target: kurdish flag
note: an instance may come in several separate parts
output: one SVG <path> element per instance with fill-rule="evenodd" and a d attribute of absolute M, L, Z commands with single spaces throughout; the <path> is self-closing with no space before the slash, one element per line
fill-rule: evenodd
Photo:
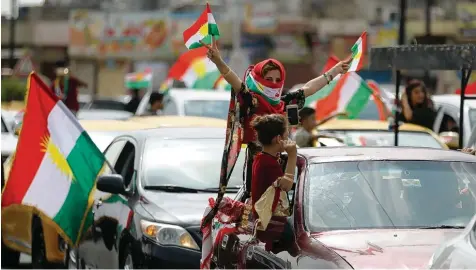
<path fill-rule="evenodd" d="M 343 74 L 339 80 L 335 80 L 312 96 L 308 98 L 310 103 L 306 106 L 313 106 L 316 110 L 316 118 L 319 120 L 323 119 L 335 113 L 346 111 L 349 115 L 348 118 L 353 119 L 357 118 L 362 110 L 366 107 L 370 97 L 373 92 L 363 79 L 355 72 Z"/>
<path fill-rule="evenodd" d="M 152 72 L 150 71 L 147 71 L 143 72 L 139 72 L 126 74 L 125 79 L 125 87 L 129 89 L 135 89 L 148 88 L 151 86 L 152 82 Z"/>
<path fill-rule="evenodd" d="M 352 60 L 350 64 L 349 72 L 354 71 L 358 71 L 362 69 L 364 64 L 364 58 L 367 51 L 367 32 L 363 32 L 355 44 L 352 46 L 351 51 L 352 53 L 350 57 Z"/>
<path fill-rule="evenodd" d="M 44 221 L 48 222 L 57 229 L 60 235 L 71 244 L 77 244 L 83 227 L 89 227 L 85 222 L 86 218 L 93 201 L 92 197 L 96 179 L 105 161 L 104 156 L 81 126 L 72 113 L 44 83 L 34 72 L 29 75 L 26 111 L 16 151 L 8 179 L 2 194 L 2 215 L 10 211 L 15 211 L 22 208 L 27 208 L 39 214 Z"/>
<path fill-rule="evenodd" d="M 222 75 L 221 75 L 215 83 L 213 88 L 218 90 L 222 90 L 231 91 L 232 89 L 231 85 L 226 81 Z"/>
<path fill-rule="evenodd" d="M 208 2 L 205 9 L 195 23 L 191 27 L 187 29 L 183 32 L 183 36 L 185 44 L 188 49 L 193 49 L 197 48 L 202 47 L 201 41 L 207 44 L 212 44 L 212 36 L 218 39 L 220 34 L 215 20 L 210 8 Z"/>

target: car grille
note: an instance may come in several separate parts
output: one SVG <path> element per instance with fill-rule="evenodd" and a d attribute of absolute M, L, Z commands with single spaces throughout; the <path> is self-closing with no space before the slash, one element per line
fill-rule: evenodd
<path fill-rule="evenodd" d="M 202 237 L 203 235 L 201 231 L 200 232 L 200 227 L 188 227 L 187 230 L 192 236 L 196 242 L 199 247 L 201 248 L 202 244 Z"/>

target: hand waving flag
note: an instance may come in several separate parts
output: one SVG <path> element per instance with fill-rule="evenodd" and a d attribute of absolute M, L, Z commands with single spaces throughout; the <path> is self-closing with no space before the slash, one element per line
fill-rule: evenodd
<path fill-rule="evenodd" d="M 188 49 L 193 49 L 198 48 L 204 46 L 199 42 L 202 41 L 206 44 L 212 44 L 212 36 L 217 40 L 220 34 L 215 20 L 210 8 L 208 2 L 205 9 L 195 23 L 183 32 L 183 36 L 185 45 Z"/>

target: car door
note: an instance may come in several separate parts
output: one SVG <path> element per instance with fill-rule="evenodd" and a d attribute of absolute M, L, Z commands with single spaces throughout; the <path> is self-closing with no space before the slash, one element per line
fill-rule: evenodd
<path fill-rule="evenodd" d="M 95 190 L 94 199 L 95 197 L 95 202 L 91 210 L 93 218 L 93 224 L 90 228 L 86 228 L 85 232 L 81 238 L 80 244 L 78 248 L 78 254 L 84 264 L 85 268 L 98 268 L 97 264 L 101 259 L 97 243 L 99 240 L 100 235 L 96 230 L 95 222 L 97 222 L 96 217 L 97 217 L 96 212 L 100 206 L 101 198 L 110 197 L 110 194 Z M 101 173 L 102 174 L 109 174 L 114 172 L 114 167 L 127 141 L 122 139 L 119 139 L 114 141 L 108 146 L 104 152 L 105 158 L 107 163 Z"/>
<path fill-rule="evenodd" d="M 130 205 L 129 198 L 120 194 L 114 194 L 99 201 L 94 216 L 94 224 L 96 236 L 96 246 L 101 259 L 96 263 L 99 268 L 109 269 L 111 268 L 116 269 L 121 268 L 119 254 L 121 237 L 123 230 L 127 229 L 132 218 L 132 211 Z M 123 177 L 125 189 L 132 193 L 134 192 L 136 171 L 134 170 L 135 166 L 136 149 L 135 142 L 131 139 L 127 139 L 123 148 L 114 166 L 114 171 Z"/>

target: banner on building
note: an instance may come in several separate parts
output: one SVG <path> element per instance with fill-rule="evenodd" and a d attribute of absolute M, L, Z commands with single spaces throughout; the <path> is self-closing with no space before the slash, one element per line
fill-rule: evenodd
<path fill-rule="evenodd" d="M 465 2 L 463 3 L 456 3 L 457 12 L 458 20 L 458 27 L 460 38 L 465 39 L 476 39 L 476 3 Z"/>
<path fill-rule="evenodd" d="M 119 13 L 114 13 L 94 12 L 82 10 L 75 10 L 70 13 L 69 26 L 70 37 L 69 48 L 69 54 L 73 56 L 82 56 L 112 58 L 116 57 L 120 58 L 161 57 L 170 57 L 169 27 L 170 23 L 166 12 Z"/>
<path fill-rule="evenodd" d="M 275 1 L 269 0 L 265 1 L 261 1 L 249 2 L 245 4 L 244 25 L 244 31 L 248 33 L 259 34 L 263 34 L 274 33 L 278 26 L 278 18 L 277 7 Z"/>

